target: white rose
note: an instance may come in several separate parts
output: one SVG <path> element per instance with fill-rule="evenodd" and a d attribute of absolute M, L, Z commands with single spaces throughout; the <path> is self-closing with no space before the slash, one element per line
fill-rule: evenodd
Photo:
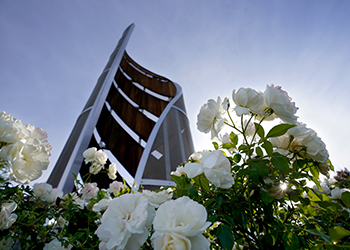
<path fill-rule="evenodd" d="M 197 162 L 197 161 L 199 162 L 201 158 L 205 155 L 211 151 L 208 150 L 202 150 L 204 151 L 199 151 L 194 153 L 190 155 L 189 159 L 191 159 L 193 161 Z"/>
<path fill-rule="evenodd" d="M 181 176 L 187 175 L 186 174 L 184 170 L 184 167 L 182 166 L 178 166 L 176 169 L 176 171 L 172 171 L 171 174 L 171 175 L 175 175 L 180 177 Z"/>
<path fill-rule="evenodd" d="M 72 200 L 74 204 L 78 205 L 80 209 L 84 209 L 85 205 L 85 201 L 78 196 L 77 193 L 73 193 L 71 194 L 72 196 Z M 64 197 L 64 199 L 67 198 L 67 193 Z"/>
<path fill-rule="evenodd" d="M 147 199 L 139 193 L 135 194 L 125 194 L 110 201 L 107 209 L 103 215 L 101 220 L 101 224 L 95 232 L 101 241 L 107 243 L 103 246 L 107 249 L 123 249 L 130 250 L 139 249 L 144 243 L 148 237 L 147 221 L 154 219 L 149 217 L 154 217 L 150 212 Z"/>
<path fill-rule="evenodd" d="M 54 188 L 51 193 L 48 199 L 48 202 L 56 202 L 57 198 L 62 198 L 63 196 L 63 191 L 59 190 L 61 189 L 55 188 Z"/>
<path fill-rule="evenodd" d="M 1 204 L 0 219 L 0 230 L 8 229 L 16 220 L 18 216 L 16 214 L 12 214 L 13 211 L 17 208 L 17 204 L 14 202 L 10 202 L 12 203 L 3 203 Z"/>
<path fill-rule="evenodd" d="M 44 201 L 50 201 L 51 203 L 51 197 L 50 197 L 53 190 L 52 185 L 47 183 L 35 183 L 33 187 L 33 192 L 34 196 Z"/>
<path fill-rule="evenodd" d="M 97 197 L 97 192 L 98 194 L 99 188 L 97 187 L 97 183 L 86 183 L 81 191 L 82 195 L 82 199 L 85 199 L 83 200 L 88 201 L 92 199 Z"/>
<path fill-rule="evenodd" d="M 231 187 L 234 183 L 234 179 L 231 172 L 231 165 L 228 159 L 224 156 L 222 151 L 216 150 L 205 155 L 201 158 L 199 162 L 191 163 L 187 163 L 185 166 L 185 172 L 189 178 L 193 178 L 199 175 L 204 172 L 207 179 L 217 187 L 227 189 Z"/>
<path fill-rule="evenodd" d="M 331 193 L 331 191 L 328 185 L 326 184 L 328 183 L 321 182 L 320 184 L 321 188 L 321 192 L 315 184 L 313 187 L 314 191 L 318 192 L 319 193 L 327 194 L 327 195 Z"/>
<path fill-rule="evenodd" d="M 153 244 L 155 250 L 162 250 L 164 249 L 175 250 L 179 249 L 184 250 L 188 250 L 195 249 L 202 250 L 201 246 L 202 247 L 206 247 L 202 249 L 208 249 L 204 243 L 204 240 L 201 238 L 199 239 L 203 241 L 203 243 L 201 242 L 203 246 L 199 245 L 200 248 L 196 248 L 192 247 L 192 243 L 191 242 L 190 237 L 186 237 L 186 236 L 175 233 L 170 233 L 166 232 L 164 233 L 160 233 L 156 232 L 154 235 L 154 240 Z M 196 237 L 191 237 L 194 242 L 195 238 Z"/>
<path fill-rule="evenodd" d="M 6 239 L 5 238 L 0 241 L 0 249 L 3 250 L 9 250 L 13 249 L 12 247 L 14 243 L 14 240 L 10 237 Z"/>
<path fill-rule="evenodd" d="M 306 124 L 298 122 L 296 124 L 297 126 L 290 128 L 287 132 L 287 134 L 292 136 L 296 139 L 300 139 L 300 140 L 305 138 L 306 137 L 310 136 L 311 134 L 315 133 L 314 130 L 311 129 L 306 127 Z"/>
<path fill-rule="evenodd" d="M 236 105 L 235 110 L 237 116 L 241 116 L 243 114 L 250 114 L 250 112 L 254 113 L 255 114 L 262 114 L 261 110 L 259 108 L 262 104 L 264 100 L 262 93 L 250 88 L 240 88 L 236 93 L 233 89 L 232 98 Z"/>
<path fill-rule="evenodd" d="M 231 143 L 231 141 L 229 137 L 229 134 L 227 133 L 223 134 L 225 135 L 220 135 L 220 138 L 219 138 L 222 143 L 222 144 Z"/>
<path fill-rule="evenodd" d="M 4 112 L 6 111 L 1 111 L 0 114 L 0 120 L 5 121 L 14 121 L 14 119 L 12 115 L 8 113 Z"/>
<path fill-rule="evenodd" d="M 169 190 L 165 190 L 158 192 L 156 192 L 148 190 L 144 190 L 143 189 L 142 194 L 145 198 L 147 198 L 149 205 L 154 207 L 157 208 L 163 203 L 166 201 L 171 199 L 173 195 L 172 192 L 167 191 Z"/>
<path fill-rule="evenodd" d="M 122 182 L 115 181 L 109 184 L 109 189 L 107 191 L 114 194 L 115 196 L 123 189 L 124 185 Z"/>
<path fill-rule="evenodd" d="M 167 201 L 160 206 L 157 211 L 153 222 L 153 226 L 155 231 L 151 238 L 155 250 L 162 249 L 193 249 L 197 250 L 209 249 L 210 245 L 209 241 L 202 235 L 205 229 L 209 227 L 211 223 L 206 221 L 207 219 L 207 213 L 205 207 L 185 196 L 175 200 L 171 200 Z"/>
<path fill-rule="evenodd" d="M 64 228 L 64 226 L 68 226 L 69 225 L 69 221 L 67 221 L 61 216 L 57 219 L 57 223 L 60 228 Z"/>
<path fill-rule="evenodd" d="M 341 197 L 342 193 L 346 192 L 350 192 L 350 189 L 344 188 L 340 189 L 339 187 L 335 187 L 332 191 L 331 189 L 331 198 L 334 199 L 341 199 Z"/>
<path fill-rule="evenodd" d="M 306 152 L 312 159 L 321 163 L 322 163 L 326 162 L 329 157 L 328 151 L 326 150 L 326 146 L 324 142 L 322 141 L 320 137 L 318 137 L 316 133 L 313 134 L 307 137 L 302 140 L 302 144 L 306 147 Z"/>
<path fill-rule="evenodd" d="M 108 157 L 104 151 L 102 150 L 98 150 L 95 155 L 95 162 L 98 164 L 105 165 L 108 158 Z"/>
<path fill-rule="evenodd" d="M 114 180 L 118 177 L 116 176 L 117 170 L 116 165 L 117 164 L 113 163 L 109 165 L 108 172 L 108 177 L 112 180 Z"/>
<path fill-rule="evenodd" d="M 8 165 L 8 169 L 10 173 L 10 178 L 14 181 L 21 184 L 26 184 L 34 180 L 38 179 L 47 168 L 49 164 L 49 159 L 50 154 L 42 144 L 42 146 L 30 144 L 25 143 L 25 141 L 20 141 L 6 146 L 1 149 L 0 154 L 1 159 L 7 158 Z"/>
<path fill-rule="evenodd" d="M 20 121 L 15 122 L 13 121 L 6 121 L 0 120 L 0 142 L 10 143 L 14 143 L 20 140 L 25 139 L 28 137 L 30 131 L 26 131 L 23 125 Z"/>
<path fill-rule="evenodd" d="M 70 245 L 69 245 L 66 247 L 63 245 L 62 244 L 58 239 L 55 239 L 53 240 L 49 243 L 45 244 L 45 248 L 44 246 L 43 250 L 67 250 L 67 249 L 69 250 L 74 246 Z"/>
<path fill-rule="evenodd" d="M 224 115 L 226 111 L 227 107 L 227 101 L 226 97 L 223 103 L 220 97 L 218 97 L 216 101 L 212 99 L 208 100 L 208 102 L 202 106 L 198 115 L 197 116 L 197 127 L 199 131 L 206 133 L 211 132 L 211 139 L 213 139 L 217 137 L 218 133 L 222 128 L 224 125 Z"/>
<path fill-rule="evenodd" d="M 104 198 L 99 201 L 98 203 L 94 204 L 92 210 L 96 212 L 98 212 L 105 211 L 107 208 L 110 201 L 112 200 L 111 197 L 108 196 Z"/>
<path fill-rule="evenodd" d="M 103 166 L 103 165 L 95 163 L 96 162 L 92 162 L 90 167 L 89 168 L 89 173 L 96 175 L 97 174 L 102 170 Z"/>
<path fill-rule="evenodd" d="M 255 134 L 256 130 L 255 129 L 255 125 L 251 122 L 247 123 L 249 122 L 246 120 L 244 120 L 243 125 L 245 129 L 246 135 L 250 137 L 253 137 L 254 133 L 256 137 L 257 136 L 259 135 Z"/>
<path fill-rule="evenodd" d="M 96 152 L 97 152 L 97 148 L 96 147 L 92 147 L 87 149 L 83 152 L 83 156 L 84 158 L 85 164 L 89 164 L 87 163 L 94 161 Z"/>
<path fill-rule="evenodd" d="M 273 84 L 268 84 L 264 93 L 264 97 L 265 103 L 268 109 L 271 109 L 276 116 L 277 116 L 283 121 L 287 123 L 295 124 L 298 117 L 294 115 L 297 112 L 298 108 L 296 107 L 294 102 L 291 102 L 291 98 L 288 96 L 287 92 L 282 90 L 280 86 L 274 86 Z"/>
<path fill-rule="evenodd" d="M 279 137 L 269 138 L 269 140 L 273 146 L 274 147 L 276 148 L 275 152 L 277 152 L 281 154 L 286 156 L 290 153 L 288 149 L 289 149 L 288 147 L 290 144 L 290 136 L 285 134 Z"/>
<path fill-rule="evenodd" d="M 47 140 L 48 136 L 47 132 L 41 128 L 35 128 L 35 126 L 31 124 L 29 124 L 25 125 L 25 127 L 29 132 L 30 130 L 30 134 L 26 142 L 34 145 L 45 146 L 45 147 L 47 151 L 51 151 L 52 147 Z"/>

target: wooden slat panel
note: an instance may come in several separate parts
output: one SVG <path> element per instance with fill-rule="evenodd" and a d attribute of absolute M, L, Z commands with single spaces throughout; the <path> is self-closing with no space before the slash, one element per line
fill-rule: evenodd
<path fill-rule="evenodd" d="M 131 129 L 137 134 L 144 140 L 147 141 L 149 136 L 150 135 L 155 124 L 155 122 L 151 120 L 143 114 L 136 108 L 129 103 L 119 92 L 113 84 L 106 99 L 116 113 L 129 127 Z"/>
<path fill-rule="evenodd" d="M 120 64 L 120 65 L 126 74 L 131 77 L 134 81 L 151 90 L 156 93 L 169 97 L 174 97 L 176 94 L 176 88 L 174 84 L 169 80 L 159 75 L 157 75 L 145 69 L 132 60 L 125 52 L 124 56 Z M 138 70 L 131 66 L 131 64 L 135 66 Z M 146 73 L 152 77 L 145 75 Z M 139 70 L 145 73 L 144 75 Z"/>
<path fill-rule="evenodd" d="M 115 77 L 115 81 L 117 82 L 119 88 L 132 100 L 140 106 L 140 108 L 146 109 L 149 112 L 153 114 L 158 117 L 159 117 L 165 108 L 168 103 L 168 102 L 165 101 L 157 98 L 145 92 L 137 87 L 128 79 L 125 76 L 119 69 Z"/>
<path fill-rule="evenodd" d="M 107 147 L 124 167 L 125 167 L 132 176 L 135 176 L 137 168 L 143 152 L 143 148 L 118 124 L 108 110 L 106 106 L 104 106 L 97 124 L 96 128 L 100 136 L 102 141 L 105 142 Z"/>

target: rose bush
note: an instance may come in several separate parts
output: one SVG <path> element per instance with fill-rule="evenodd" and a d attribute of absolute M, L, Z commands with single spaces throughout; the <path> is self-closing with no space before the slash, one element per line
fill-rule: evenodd
<path fill-rule="evenodd" d="M 0 112 L 0 166 L 2 171 L 0 189 L 0 249 L 189 249 L 326 249 L 350 249 L 350 175 L 348 171 L 340 171 L 334 178 L 330 178 L 330 171 L 334 170 L 325 144 L 315 131 L 298 121 L 296 114 L 298 109 L 287 93 L 280 87 L 269 84 L 264 92 L 242 87 L 232 93 L 232 103 L 228 98 L 211 100 L 202 106 L 198 115 L 197 127 L 203 133 L 211 133 L 214 149 L 194 153 L 173 172 L 169 173 L 176 185 L 162 188 L 156 191 L 142 190 L 133 190 L 124 183 L 113 181 L 106 190 L 90 180 L 93 175 L 103 172 L 112 180 L 116 180 L 116 165 L 112 163 L 106 168 L 107 156 L 101 149 L 89 148 L 82 154 L 89 170 L 81 183 L 77 178 L 75 191 L 65 194 L 46 183 L 37 183 L 32 186 L 24 185 L 38 178 L 47 167 L 51 147 L 48 142 L 46 132 L 31 125 L 26 125 L 4 112 Z M 265 132 L 264 124 L 273 120 L 274 124 Z M 224 129 L 232 130 L 220 135 Z"/>

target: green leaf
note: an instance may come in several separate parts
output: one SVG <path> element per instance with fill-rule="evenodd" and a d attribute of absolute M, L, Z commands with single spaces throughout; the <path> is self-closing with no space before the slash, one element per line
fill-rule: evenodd
<path fill-rule="evenodd" d="M 302 160 L 298 159 L 300 160 L 295 160 L 293 163 L 293 170 L 298 171 L 304 167 L 306 163 L 304 160 Z"/>
<path fill-rule="evenodd" d="M 256 154 L 261 157 L 263 157 L 264 154 L 263 153 L 262 149 L 260 147 L 256 147 L 255 151 L 256 149 Z"/>
<path fill-rule="evenodd" d="M 255 127 L 255 129 L 260 138 L 264 138 L 265 134 L 265 132 L 263 128 L 260 124 L 256 123 L 254 123 Z"/>
<path fill-rule="evenodd" d="M 262 146 L 265 150 L 268 155 L 268 156 L 272 156 L 273 152 L 273 146 L 271 142 L 267 141 L 265 141 L 262 145 Z"/>
<path fill-rule="evenodd" d="M 275 239 L 274 235 L 270 234 L 268 234 L 264 237 L 268 243 L 273 246 L 274 246 L 276 242 L 276 237 Z"/>
<path fill-rule="evenodd" d="M 343 192 L 341 195 L 341 199 L 346 206 L 349 207 L 350 207 L 350 192 Z"/>
<path fill-rule="evenodd" d="M 286 250 L 294 250 L 299 248 L 299 241 L 296 235 L 292 232 L 285 232 L 282 237 L 284 242 L 284 246 Z"/>
<path fill-rule="evenodd" d="M 331 242 L 331 240 L 329 236 L 323 233 L 316 229 L 302 229 L 305 231 L 313 235 L 319 236 L 320 237 L 327 242 Z"/>
<path fill-rule="evenodd" d="M 318 180 L 319 178 L 319 171 L 315 165 L 311 165 L 313 166 L 310 166 L 310 170 L 311 174 L 315 177 L 314 178 Z"/>
<path fill-rule="evenodd" d="M 233 157 L 233 159 L 236 163 L 240 162 L 241 158 L 241 155 L 237 153 L 237 155 L 236 153 Z"/>
<path fill-rule="evenodd" d="M 231 141 L 234 146 L 234 148 L 235 148 L 238 142 L 238 136 L 233 132 L 231 132 L 229 136 L 229 137 Z"/>
<path fill-rule="evenodd" d="M 174 175 L 170 175 L 171 179 L 175 182 L 177 186 L 182 187 L 183 187 L 183 181 L 181 177 Z"/>
<path fill-rule="evenodd" d="M 234 228 L 236 227 L 235 222 L 234 224 L 234 219 L 230 216 L 226 214 L 222 214 L 222 216 L 221 216 L 227 224 L 228 224 Z"/>
<path fill-rule="evenodd" d="M 216 198 L 217 208 L 221 207 L 223 200 L 223 196 L 222 195 L 218 195 Z"/>
<path fill-rule="evenodd" d="M 217 229 L 216 234 L 222 249 L 232 250 L 234 244 L 234 240 L 232 232 L 229 226 L 225 224 L 220 224 Z"/>
<path fill-rule="evenodd" d="M 192 187 L 188 189 L 189 195 L 190 193 L 190 198 L 197 198 L 198 196 L 198 192 L 194 187 L 193 189 Z"/>
<path fill-rule="evenodd" d="M 238 149 L 240 151 L 244 153 L 248 153 L 249 149 L 247 145 L 243 144 L 239 146 Z"/>
<path fill-rule="evenodd" d="M 222 145 L 223 150 L 224 149 L 228 149 L 235 148 L 235 145 L 231 143 L 226 143 Z"/>
<path fill-rule="evenodd" d="M 311 250 L 323 250 L 324 249 L 322 245 L 320 244 L 317 245 L 311 248 Z"/>
<path fill-rule="evenodd" d="M 209 207 L 209 205 L 213 203 L 215 200 L 213 199 L 210 199 L 206 200 L 204 204 L 206 206 L 204 207 Z"/>
<path fill-rule="evenodd" d="M 216 151 L 217 150 L 219 149 L 219 146 L 217 142 L 212 142 L 213 145 Z"/>
<path fill-rule="evenodd" d="M 297 126 L 293 124 L 281 124 L 274 126 L 268 133 L 265 138 L 276 137 L 283 135 L 291 128 Z"/>
<path fill-rule="evenodd" d="M 205 191 L 210 192 L 209 181 L 205 176 L 206 175 L 200 176 L 199 180 L 200 184 L 200 185 Z"/>
<path fill-rule="evenodd" d="M 343 237 L 350 236 L 350 231 L 347 230 L 340 226 L 335 226 L 334 228 L 329 230 L 329 235 L 332 242 L 337 242 L 343 238 Z"/>
<path fill-rule="evenodd" d="M 271 159 L 271 163 L 278 169 L 283 173 L 286 174 L 290 173 L 289 172 L 289 162 L 286 157 L 279 154 L 273 154 L 272 158 Z"/>
<path fill-rule="evenodd" d="M 261 191 L 261 198 L 263 202 L 267 205 L 273 201 L 274 199 L 275 198 L 268 193 L 264 191 Z"/>
<path fill-rule="evenodd" d="M 268 175 L 269 171 L 269 169 L 267 165 L 266 166 L 266 161 L 260 160 L 262 159 L 251 160 L 251 169 L 253 170 L 252 173 L 254 173 L 254 172 L 258 174 L 258 176 L 260 176 L 264 177 Z"/>
<path fill-rule="evenodd" d="M 209 216 L 207 220 L 213 223 L 217 220 L 218 216 L 218 214 L 216 214 L 210 217 Z"/>

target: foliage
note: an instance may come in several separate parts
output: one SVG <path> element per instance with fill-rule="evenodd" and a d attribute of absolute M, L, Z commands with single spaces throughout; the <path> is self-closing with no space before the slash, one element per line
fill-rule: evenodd
<path fill-rule="evenodd" d="M 2 148 L 17 144 L 15 135 L 11 134 L 11 141 L 6 136 L 0 137 L 0 167 L 11 175 L 1 175 L 0 196 L 1 213 L 0 218 L 0 241 L 6 250 L 18 245 L 22 249 L 135 249 L 129 246 L 141 245 L 141 249 L 310 249 L 350 249 L 350 191 L 349 170 L 340 170 L 334 178 L 329 178 L 329 171 L 333 170 L 325 145 L 315 132 L 297 121 L 295 105 L 284 90 L 269 84 L 263 93 L 245 87 L 233 92 L 231 104 L 228 99 L 209 100 L 207 104 L 203 105 L 198 116 L 198 129 L 205 133 L 211 132 L 214 149 L 194 153 L 170 175 L 176 186 L 165 187 L 155 192 L 132 190 L 123 183 L 113 182 L 107 190 L 98 188 L 97 183 L 90 183 L 89 177 L 103 170 L 114 180 L 116 176 L 115 166 L 111 165 L 105 170 L 106 157 L 103 152 L 91 147 L 84 152 L 85 162 L 92 165 L 83 182 L 76 180 L 76 190 L 63 196 L 60 192 L 45 184 L 37 184 L 33 186 L 17 185 L 10 181 L 18 180 L 21 176 L 14 173 L 12 167 Z M 0 128 L 12 128 L 14 120 L 2 112 L 4 124 Z M 266 126 L 269 120 L 280 119 L 283 123 Z M 230 128 L 229 133 L 218 136 L 223 127 Z M 141 205 L 133 210 L 132 205 L 136 201 Z M 233 110 L 238 117 L 237 122 L 232 118 Z M 53 248 L 53 244 L 61 244 L 60 248 Z M 41 143 L 47 147 L 47 141 L 43 139 Z M 26 180 L 30 179 L 30 174 L 26 173 Z M 117 222 L 109 225 L 109 219 Z M 123 214 L 121 219 L 115 213 Z M 132 221 L 133 225 L 123 226 Z M 232 111 L 233 103 L 237 104 Z M 327 178 L 321 180 L 322 175 Z"/>

